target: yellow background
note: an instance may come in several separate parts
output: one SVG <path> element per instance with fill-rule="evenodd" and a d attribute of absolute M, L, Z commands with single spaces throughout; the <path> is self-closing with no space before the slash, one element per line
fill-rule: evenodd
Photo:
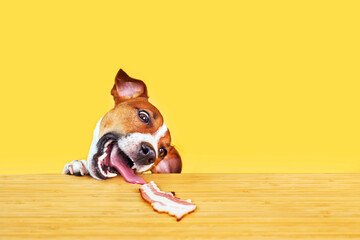
<path fill-rule="evenodd" d="M 1 37 L 0 42 L 1 85 L 0 92 L 1 111 L 0 174 L 47 173 L 60 173 L 65 163 L 75 159 L 86 158 L 95 125 L 99 118 L 114 105 L 110 93 L 117 70 L 121 67 L 132 77 L 144 80 L 148 87 L 151 102 L 160 109 L 172 134 L 173 141 L 182 155 L 185 172 L 360 172 L 359 86 L 360 70 L 359 1 L 179 1 L 130 1 L 124 2 L 94 1 L 8 1 L 0 4 Z"/>

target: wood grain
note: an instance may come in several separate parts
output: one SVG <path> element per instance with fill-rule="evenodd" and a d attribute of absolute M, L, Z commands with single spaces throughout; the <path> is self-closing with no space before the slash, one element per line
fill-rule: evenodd
<path fill-rule="evenodd" d="M 121 177 L 99 182 L 89 177 L 80 177 L 60 175 L 16 175 L 0 176 L 0 239 L 36 238 L 41 239 L 68 239 L 72 238 L 93 239 L 252 239 L 360 239 L 360 174 L 181 174 L 143 175 L 146 181 L 154 180 L 163 191 L 174 191 L 178 197 L 185 199 L 190 198 L 198 207 L 197 211 L 187 216 L 178 223 L 175 218 L 154 212 L 150 206 L 142 200 L 138 190 L 139 186 L 125 183 Z"/>

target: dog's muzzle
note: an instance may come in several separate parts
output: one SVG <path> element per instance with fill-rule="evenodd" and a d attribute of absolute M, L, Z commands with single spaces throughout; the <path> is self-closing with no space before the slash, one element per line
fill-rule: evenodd
<path fill-rule="evenodd" d="M 135 172 L 142 172 L 150 169 L 152 165 L 156 159 L 156 152 L 151 144 L 147 142 L 141 142 L 138 146 L 138 150 L 136 150 L 132 156 L 128 155 L 121 149 L 120 149 L 118 144 L 121 139 L 123 137 L 115 133 L 108 133 L 99 139 L 97 146 L 98 152 L 94 155 L 90 164 L 93 171 L 92 172 L 96 175 L 95 177 L 99 179 L 106 179 L 110 177 L 115 177 L 118 173 L 122 175 L 125 181 L 132 183 L 146 183 L 140 177 L 135 174 Z"/>

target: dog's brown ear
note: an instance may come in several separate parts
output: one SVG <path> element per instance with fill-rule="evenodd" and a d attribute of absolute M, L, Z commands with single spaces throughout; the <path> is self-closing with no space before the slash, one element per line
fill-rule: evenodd
<path fill-rule="evenodd" d="M 119 104 L 120 102 L 128 100 L 132 98 L 143 97 L 148 97 L 146 85 L 140 80 L 129 77 L 122 69 L 120 69 L 117 74 L 115 78 L 115 83 L 111 91 L 111 95 L 113 96 L 115 103 L 115 105 Z"/>
<path fill-rule="evenodd" d="M 160 161 L 157 165 L 152 167 L 151 170 L 152 173 L 181 173 L 182 169 L 182 161 L 180 156 L 177 150 L 172 146 L 171 146 L 168 151 L 168 153 L 163 160 Z"/>

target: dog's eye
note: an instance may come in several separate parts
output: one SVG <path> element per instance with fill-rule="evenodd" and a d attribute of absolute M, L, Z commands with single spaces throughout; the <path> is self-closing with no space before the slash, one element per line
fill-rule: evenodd
<path fill-rule="evenodd" d="M 160 148 L 159 151 L 159 157 L 164 158 L 166 156 L 167 152 L 168 151 L 164 148 Z"/>
<path fill-rule="evenodd" d="M 149 123 L 150 121 L 150 116 L 146 111 L 142 110 L 141 109 L 138 113 L 138 115 L 142 122 L 143 121 L 145 123 Z"/>

